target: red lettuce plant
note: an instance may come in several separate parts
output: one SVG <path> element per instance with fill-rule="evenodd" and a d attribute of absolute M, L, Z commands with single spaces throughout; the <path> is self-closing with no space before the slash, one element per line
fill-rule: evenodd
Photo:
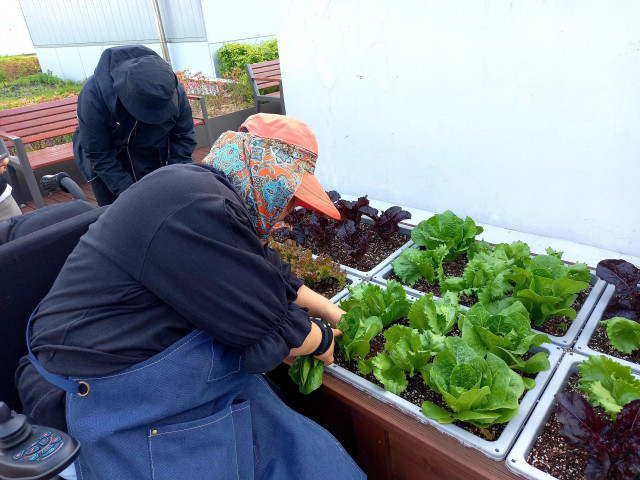
<path fill-rule="evenodd" d="M 293 238 L 298 245 L 303 245 L 308 238 L 319 247 L 323 252 L 337 258 L 341 252 L 349 254 L 356 264 L 360 265 L 368 251 L 370 242 L 378 236 L 385 243 L 390 241 L 393 234 L 399 231 L 399 222 L 411 218 L 411 214 L 397 206 L 391 207 L 380 214 L 377 209 L 370 206 L 367 196 L 360 197 L 355 201 L 348 201 L 340 198 L 339 194 L 333 190 L 326 193 L 334 203 L 341 215 L 341 220 L 334 220 L 324 215 L 320 215 L 304 208 L 299 208 L 290 213 L 285 220 L 291 227 L 290 233 L 274 232 L 274 237 L 281 242 L 286 238 Z M 373 222 L 369 228 L 362 228 L 362 216 L 369 217 Z"/>
<path fill-rule="evenodd" d="M 628 480 L 634 480 L 640 477 L 640 400 L 635 400 L 625 405 L 618 414 L 615 422 L 611 424 L 603 420 L 599 419 L 593 406 L 577 392 L 563 392 L 556 395 L 557 402 L 556 417 L 562 426 L 559 432 L 571 442 L 583 448 L 590 456 L 584 473 L 587 480 L 603 480 L 610 475 L 613 479 Z"/>
<path fill-rule="evenodd" d="M 400 222 L 411 218 L 411 214 L 398 206 L 393 206 L 383 212 L 378 216 L 377 214 L 371 217 L 375 221 L 371 228 L 376 234 L 386 242 L 390 239 L 391 235 L 399 231 L 399 224 Z"/>
<path fill-rule="evenodd" d="M 596 275 L 603 280 L 614 285 L 616 294 L 623 294 L 618 298 L 614 298 L 610 303 L 607 310 L 614 316 L 627 318 L 631 319 L 640 317 L 640 269 L 624 259 L 607 259 L 599 262 L 596 268 Z"/>

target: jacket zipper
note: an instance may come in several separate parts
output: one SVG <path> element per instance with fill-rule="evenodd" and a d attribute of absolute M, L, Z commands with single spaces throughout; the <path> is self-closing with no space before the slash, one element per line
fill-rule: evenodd
<path fill-rule="evenodd" d="M 129 150 L 129 146 L 131 139 L 132 136 L 136 128 L 138 122 L 137 118 L 132 129 L 129 135 L 126 148 L 127 150 L 127 154 L 129 159 L 132 172 L 134 180 L 134 183 L 138 181 L 133 163 Z"/>

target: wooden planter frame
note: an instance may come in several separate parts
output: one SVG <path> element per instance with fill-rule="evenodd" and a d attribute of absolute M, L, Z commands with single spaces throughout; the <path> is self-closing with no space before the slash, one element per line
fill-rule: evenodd
<path fill-rule="evenodd" d="M 352 386 L 330 375 L 325 375 L 320 389 L 308 395 L 298 394 L 298 388 L 288 376 L 288 369 L 293 359 L 286 359 L 284 363 L 268 375 L 281 388 L 283 400 L 295 410 L 312 419 L 331 432 L 341 443 L 371 480 L 401 479 L 414 480 L 512 480 L 520 477 L 508 471 L 503 461 L 494 461 L 477 450 L 463 446 L 459 441 L 442 433 L 432 426 L 422 424 L 391 406 L 381 402 Z"/>

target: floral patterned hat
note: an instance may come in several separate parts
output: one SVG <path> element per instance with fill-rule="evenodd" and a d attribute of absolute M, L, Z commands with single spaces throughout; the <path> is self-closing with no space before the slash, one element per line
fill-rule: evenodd
<path fill-rule="evenodd" d="M 261 239 L 266 239 L 289 201 L 295 196 L 299 205 L 328 215 L 333 218 L 340 219 L 339 213 L 321 185 L 313 174 L 317 157 L 317 142 L 315 136 L 306 124 L 291 117 L 269 114 L 257 114 L 251 116 L 241 125 L 239 133 L 228 131 L 220 136 L 203 162 L 212 166 L 225 173 L 227 177 L 244 201 L 253 219 L 256 230 Z"/>

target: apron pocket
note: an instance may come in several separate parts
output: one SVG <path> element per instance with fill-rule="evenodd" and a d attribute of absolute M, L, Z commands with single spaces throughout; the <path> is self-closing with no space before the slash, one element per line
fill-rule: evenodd
<path fill-rule="evenodd" d="M 254 470 L 254 458 L 249 401 L 244 401 L 234 404 L 224 410 L 206 418 L 180 424 L 163 426 L 149 431 L 149 445 L 153 480 L 174 480 L 178 478 L 203 479 L 252 479 Z"/>

